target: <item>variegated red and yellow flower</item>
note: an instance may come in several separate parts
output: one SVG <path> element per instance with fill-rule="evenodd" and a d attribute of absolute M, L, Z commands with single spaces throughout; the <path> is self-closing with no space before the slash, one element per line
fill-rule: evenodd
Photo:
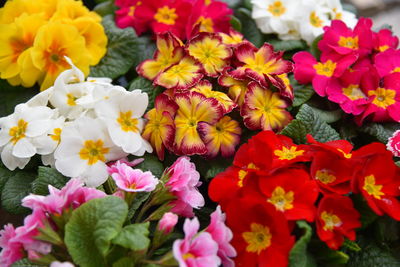
<path fill-rule="evenodd" d="M 158 34 L 157 37 L 157 51 L 155 52 L 154 59 L 149 59 L 142 62 L 136 69 L 139 74 L 144 77 L 151 80 L 155 79 L 157 75 L 172 65 L 176 64 L 182 59 L 184 55 L 184 51 L 181 40 L 179 39 L 171 33 L 167 32 L 168 33 Z"/>
<path fill-rule="evenodd" d="M 179 154 L 186 155 L 203 154 L 207 153 L 207 148 L 200 136 L 197 129 L 199 122 L 206 122 L 212 124 L 216 123 L 223 115 L 223 110 L 218 101 L 212 98 L 207 98 L 203 95 L 197 92 L 189 92 L 187 93 L 176 94 L 175 99 L 176 103 L 178 106 L 177 114 L 174 121 L 175 123 L 176 130 L 174 146 L 174 153 Z"/>
<path fill-rule="evenodd" d="M 155 108 L 152 109 L 145 114 L 145 117 L 148 121 L 146 125 L 142 134 L 143 138 L 149 141 L 153 148 L 155 149 L 160 160 L 164 160 L 164 155 L 165 147 L 171 151 L 173 145 L 175 133 L 174 117 L 178 108 L 174 101 L 170 100 L 168 96 L 164 94 L 161 94 L 156 97 L 155 102 Z"/>
<path fill-rule="evenodd" d="M 199 122 L 198 130 L 203 141 L 206 145 L 207 149 L 207 156 L 211 157 L 215 157 L 221 150 L 221 155 L 224 157 L 228 157 L 232 156 L 235 152 L 235 148 L 240 142 L 241 129 L 238 122 L 232 119 L 228 116 L 223 116 L 217 123 L 213 125 L 206 122 Z"/>
<path fill-rule="evenodd" d="M 292 118 L 290 114 L 286 109 L 288 105 L 280 96 L 278 92 L 274 92 L 270 89 L 265 89 L 255 82 L 251 82 L 248 86 L 248 90 L 245 96 L 244 104 L 241 110 L 241 114 L 244 119 L 244 123 L 249 129 L 254 130 L 262 129 L 263 130 L 275 130 L 280 129 L 287 125 Z"/>
<path fill-rule="evenodd" d="M 268 88 L 270 83 L 284 91 L 285 89 L 285 85 L 281 78 L 278 77 L 278 75 L 292 71 L 293 67 L 292 62 L 282 59 L 283 52 L 274 52 L 273 46 L 267 43 L 265 43 L 259 50 L 249 42 L 245 42 L 237 47 L 235 50 L 236 59 L 240 62 L 238 68 L 231 72 L 231 75 L 235 78 L 243 80 L 243 79 L 248 78 L 255 80 L 263 87 Z"/>

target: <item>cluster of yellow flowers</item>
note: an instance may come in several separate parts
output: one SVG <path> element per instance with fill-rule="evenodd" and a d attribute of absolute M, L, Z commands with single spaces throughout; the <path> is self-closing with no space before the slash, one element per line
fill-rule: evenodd
<path fill-rule="evenodd" d="M 0 11 L 0 78 L 7 79 L 10 84 L 31 87 L 37 82 L 41 85 L 40 89 L 45 90 L 53 84 L 57 76 L 64 70 L 70 67 L 63 56 L 69 57 L 79 69 L 83 71 L 86 76 L 89 72 L 89 66 L 97 64 L 106 53 L 107 37 L 101 24 L 101 17 L 95 13 L 88 10 L 81 1 L 71 0 L 9 0 Z"/>

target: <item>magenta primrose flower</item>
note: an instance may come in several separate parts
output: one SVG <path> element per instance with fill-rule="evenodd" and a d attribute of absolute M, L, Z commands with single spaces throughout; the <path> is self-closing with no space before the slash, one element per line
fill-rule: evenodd
<path fill-rule="evenodd" d="M 197 217 L 196 217 L 191 220 L 187 218 L 184 223 L 184 230 L 185 236 L 183 240 L 179 239 L 174 242 L 173 247 L 173 254 L 175 258 L 178 262 L 180 267 L 218 267 L 221 263 L 221 259 L 217 256 L 218 248 L 218 244 L 213 239 L 210 233 L 206 232 L 198 233 L 199 227 L 200 226 Z"/>

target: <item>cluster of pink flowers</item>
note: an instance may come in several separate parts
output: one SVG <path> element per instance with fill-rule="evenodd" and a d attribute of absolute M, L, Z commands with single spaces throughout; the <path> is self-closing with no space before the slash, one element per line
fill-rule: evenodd
<path fill-rule="evenodd" d="M 168 31 L 183 39 L 188 39 L 194 34 L 198 32 L 229 32 L 230 26 L 230 16 L 233 12 L 224 2 L 209 0 L 116 0 L 115 3 L 120 9 L 116 11 L 116 23 L 120 28 L 133 27 L 138 35 L 150 30 L 154 33 L 163 33 Z"/>
<path fill-rule="evenodd" d="M 32 214 L 27 216 L 24 221 L 24 225 L 16 228 L 12 224 L 5 225 L 4 229 L 0 231 L 0 248 L 2 248 L 0 255 L 0 266 L 8 266 L 20 259 L 27 257 L 33 260 L 38 258 L 51 252 L 52 248 L 51 244 L 34 239 L 40 234 L 39 228 L 43 228 L 56 227 L 57 223 L 53 219 L 62 216 L 64 212 L 75 209 L 84 203 L 92 199 L 105 197 L 106 193 L 92 188 L 84 187 L 82 182 L 76 179 L 72 179 L 60 190 L 55 188 L 49 184 L 49 195 L 45 196 L 36 195 L 32 194 L 26 197 L 22 201 L 22 205 L 32 209 Z"/>
<path fill-rule="evenodd" d="M 360 18 L 354 29 L 348 28 L 342 21 L 336 20 L 329 26 L 325 27 L 323 36 L 318 45 L 321 55 L 319 61 L 311 53 L 303 51 L 294 55 L 293 59 L 295 63 L 294 75 L 297 81 L 302 84 L 312 83 L 317 94 L 339 104 L 344 112 L 355 115 L 356 122 L 360 125 L 365 121 L 383 122 L 400 121 L 400 82 L 400 50 L 397 49 L 399 41 L 389 29 L 382 29 L 377 32 L 371 30 L 373 20 L 366 18 Z"/>
<path fill-rule="evenodd" d="M 218 206 L 216 210 L 211 215 L 211 221 L 208 227 L 198 233 L 200 225 L 197 216 L 191 220 L 186 218 L 184 225 L 184 230 L 185 236 L 183 240 L 176 240 L 173 245 L 173 253 L 180 266 L 203 266 L 216 267 L 221 265 L 225 267 L 231 267 L 235 265 L 231 257 L 236 257 L 236 251 L 230 243 L 233 237 L 232 231 L 225 225 L 226 216 L 221 212 L 221 208 Z"/>

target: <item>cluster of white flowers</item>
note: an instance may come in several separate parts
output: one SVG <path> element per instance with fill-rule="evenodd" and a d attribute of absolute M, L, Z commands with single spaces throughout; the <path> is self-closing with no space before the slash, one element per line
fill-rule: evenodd
<path fill-rule="evenodd" d="M 342 20 L 351 28 L 355 26 L 357 22 L 356 16 L 353 13 L 343 10 L 340 0 L 251 0 L 253 7 L 252 16 L 260 30 L 264 33 L 274 33 L 278 34 L 279 38 L 283 40 L 295 40 L 304 39 L 309 45 L 318 36 L 323 33 L 323 27 L 330 25 L 331 20 Z"/>
<path fill-rule="evenodd" d="M 34 97 L 26 103 L 17 105 L 13 114 L 6 117 L 0 118 L 0 145 L 1 159 L 4 165 L 11 170 L 18 168 L 24 168 L 35 154 L 42 155 L 43 164 L 53 166 L 65 176 L 79 178 L 89 186 L 97 186 L 103 183 L 108 177 L 106 162 L 122 158 L 130 154 L 141 156 L 146 152 L 152 152 L 152 148 L 148 142 L 141 137 L 144 124 L 142 117 L 148 105 L 148 95 L 139 90 L 127 91 L 122 87 L 112 85 L 109 78 L 89 78 L 85 81 L 84 74 L 68 60 L 72 68 L 61 73 L 55 82 L 54 86 Z"/>

